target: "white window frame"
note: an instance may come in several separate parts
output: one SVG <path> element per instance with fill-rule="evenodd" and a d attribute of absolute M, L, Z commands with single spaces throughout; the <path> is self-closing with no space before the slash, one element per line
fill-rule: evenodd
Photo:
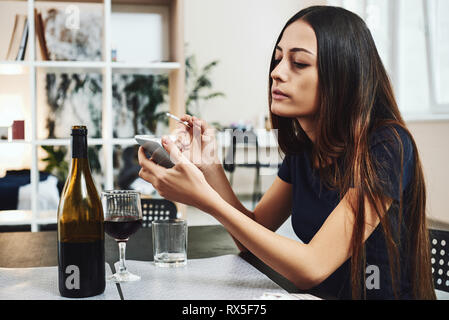
<path fill-rule="evenodd" d="M 431 19 L 430 15 L 431 11 L 431 5 L 430 1 L 422 0 L 423 11 L 424 17 L 425 37 L 426 45 L 426 54 L 428 69 L 427 67 L 428 75 L 429 96 L 430 104 L 430 110 L 434 113 L 449 113 L 449 103 L 439 103 L 437 99 L 436 72 L 435 49 L 435 44 L 433 34 L 433 30 L 430 23 Z"/>
<path fill-rule="evenodd" d="M 436 121 L 449 119 L 449 103 L 439 103 L 437 99 L 437 89 L 436 84 L 437 82 L 435 54 L 435 45 L 433 37 L 433 30 L 431 24 L 431 4 L 429 0 L 422 0 L 424 24 L 425 45 L 426 49 L 427 69 L 429 96 L 429 104 L 427 109 L 417 113 L 405 110 L 401 111 L 406 121 Z M 399 63 L 400 56 L 399 43 L 399 18 L 400 20 L 399 3 L 397 0 L 388 0 L 388 27 L 391 37 L 388 45 L 389 49 L 388 54 L 389 59 L 388 68 L 388 73 L 393 86 L 397 91 L 400 86 Z M 362 19 L 366 20 L 367 8 L 367 1 L 363 0 L 359 3 L 356 3 L 352 0 L 328 0 L 328 4 L 339 6 L 349 9 L 357 9 L 356 13 L 360 15 Z M 400 95 L 397 95 L 398 104 L 400 105 Z"/>

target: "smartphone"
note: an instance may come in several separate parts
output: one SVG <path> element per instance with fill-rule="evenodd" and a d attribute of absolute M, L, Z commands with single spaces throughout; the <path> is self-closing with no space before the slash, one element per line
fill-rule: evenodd
<path fill-rule="evenodd" d="M 170 159 L 169 153 L 165 150 L 161 144 L 161 139 L 154 136 L 148 135 L 136 135 L 135 138 L 136 142 L 145 149 L 145 152 L 148 158 L 152 158 L 154 162 L 166 168 L 170 168 L 175 165 Z"/>

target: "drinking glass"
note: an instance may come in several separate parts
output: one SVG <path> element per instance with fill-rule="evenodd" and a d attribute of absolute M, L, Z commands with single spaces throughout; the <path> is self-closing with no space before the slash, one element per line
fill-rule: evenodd
<path fill-rule="evenodd" d="M 130 273 L 127 269 L 125 263 L 126 244 L 130 236 L 136 232 L 142 225 L 142 214 L 140 193 L 135 191 L 127 190 L 114 190 L 102 192 L 101 196 L 104 214 L 104 222 L 105 232 L 117 241 L 119 248 L 119 268 L 117 272 L 108 278 L 109 281 L 118 282 L 127 282 L 140 280 L 140 276 Z"/>
<path fill-rule="evenodd" d="M 166 220 L 157 220 L 152 222 L 153 249 L 154 259 L 155 266 L 166 267 L 175 267 L 187 265 L 187 221 L 184 219 L 168 219 Z"/>

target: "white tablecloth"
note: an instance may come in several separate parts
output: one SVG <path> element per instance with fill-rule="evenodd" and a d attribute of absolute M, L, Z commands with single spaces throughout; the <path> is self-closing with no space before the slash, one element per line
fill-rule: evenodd
<path fill-rule="evenodd" d="M 60 296 L 58 288 L 58 267 L 52 267 L 22 268 L 0 268 L 0 300 L 58 300 L 69 299 Z M 104 294 L 82 299 L 86 300 L 121 300 L 115 283 L 106 282 L 106 288 Z M 112 274 L 110 267 L 106 263 L 106 277 Z"/>
<path fill-rule="evenodd" d="M 189 300 L 244 300 L 259 299 L 263 297 L 265 293 L 288 295 L 288 293 L 265 275 L 243 259 L 236 255 L 226 255 L 217 257 L 200 259 L 189 259 L 186 266 L 171 268 L 156 267 L 153 262 L 127 261 L 126 264 L 129 271 L 141 276 L 141 281 L 129 283 L 122 283 L 121 287 L 124 299 L 178 300 L 184 299 Z M 115 264 L 116 270 L 119 264 Z"/>

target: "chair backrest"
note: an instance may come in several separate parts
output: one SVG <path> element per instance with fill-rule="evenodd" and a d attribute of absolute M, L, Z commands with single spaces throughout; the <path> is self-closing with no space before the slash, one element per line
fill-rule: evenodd
<path fill-rule="evenodd" d="M 164 199 L 141 199 L 142 207 L 143 227 L 151 227 L 151 222 L 155 220 L 177 219 L 177 209 L 176 205 L 172 202 L 168 200 Z"/>
<path fill-rule="evenodd" d="M 430 229 L 431 254 L 432 274 L 433 276 L 435 289 L 441 290 L 449 293 L 449 231 Z"/>

